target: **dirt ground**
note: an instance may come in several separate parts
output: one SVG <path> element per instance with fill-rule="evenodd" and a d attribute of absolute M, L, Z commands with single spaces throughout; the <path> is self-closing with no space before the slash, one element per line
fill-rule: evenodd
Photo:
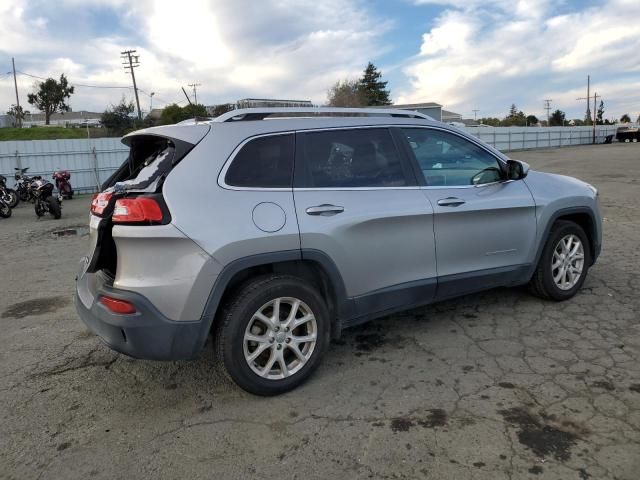
<path fill-rule="evenodd" d="M 605 227 L 603 252 L 580 293 L 571 301 L 556 303 L 538 300 L 522 289 L 499 289 L 403 313 L 346 331 L 342 340 L 333 344 L 316 376 L 296 391 L 274 398 L 259 398 L 243 392 L 223 378 L 208 347 L 202 357 L 192 362 L 159 363 L 135 360 L 112 352 L 87 331 L 73 310 L 72 297 L 77 261 L 87 248 L 88 197 L 65 201 L 62 220 L 37 219 L 30 204 L 16 207 L 13 217 L 0 223 L 0 478 L 24 479 L 245 478 L 341 478 L 516 479 L 638 479 L 640 462 L 640 145 L 617 144 L 511 153 L 537 169 L 573 175 L 599 187 Z"/>

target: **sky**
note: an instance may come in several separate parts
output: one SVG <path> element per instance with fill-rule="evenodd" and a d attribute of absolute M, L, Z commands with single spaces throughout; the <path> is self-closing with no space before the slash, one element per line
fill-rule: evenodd
<path fill-rule="evenodd" d="M 593 88 L 605 102 L 605 118 L 618 118 L 626 112 L 635 120 L 640 113 L 640 2 L 633 0 L 186 0 L 179 2 L 171 0 L 0 0 L 0 111 L 6 111 L 16 102 L 10 60 L 15 56 L 20 102 L 25 109 L 35 110 L 26 101 L 38 78 L 66 76 L 76 89 L 69 103 L 73 110 L 101 111 L 123 99 L 134 100 L 130 77 L 121 66 L 120 51 L 136 48 L 140 63 L 136 71 L 142 109 L 148 111 L 153 97 L 153 108 L 172 103 L 186 104 L 181 86 L 192 96 L 191 83 L 198 83 L 198 101 L 207 105 L 230 102 L 243 98 L 309 99 L 318 104 L 326 103 L 327 91 L 337 80 L 356 79 L 370 60 L 381 70 L 395 103 L 435 102 L 468 118 L 490 116 L 505 117 L 512 103 L 526 113 L 545 118 L 544 99 L 551 99 L 551 108 L 565 111 L 568 118 L 584 118 L 585 111 L 586 79 L 590 73 Z"/>

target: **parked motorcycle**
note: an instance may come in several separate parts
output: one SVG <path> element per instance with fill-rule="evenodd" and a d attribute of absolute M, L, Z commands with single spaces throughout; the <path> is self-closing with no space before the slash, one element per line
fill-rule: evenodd
<path fill-rule="evenodd" d="M 33 202 L 34 200 L 31 189 L 31 183 L 36 177 L 32 178 L 25 174 L 29 169 L 29 167 L 21 168 L 14 167 L 14 170 L 16 170 L 14 177 L 16 185 L 15 186 L 16 192 L 20 200 L 24 202 L 29 201 Z"/>
<path fill-rule="evenodd" d="M 7 218 L 11 216 L 12 212 L 12 210 L 10 206 L 1 198 L 0 199 L 0 217 L 5 218 Z"/>
<path fill-rule="evenodd" d="M 50 182 L 39 177 L 31 181 L 31 191 L 34 198 L 34 207 L 36 215 L 39 217 L 43 216 L 48 211 L 55 219 L 59 219 L 61 217 L 62 201 L 62 195 L 53 196 L 53 191 L 54 185 Z"/>
<path fill-rule="evenodd" d="M 8 204 L 10 208 L 14 208 L 18 204 L 19 200 L 18 195 L 15 190 L 7 187 L 6 184 L 6 177 L 0 174 L 0 197 L 4 202 Z"/>
<path fill-rule="evenodd" d="M 52 177 L 55 181 L 56 187 L 59 193 L 63 198 L 68 199 L 72 199 L 74 192 L 69 180 L 70 180 L 70 172 L 66 170 L 59 170 L 54 172 Z"/>

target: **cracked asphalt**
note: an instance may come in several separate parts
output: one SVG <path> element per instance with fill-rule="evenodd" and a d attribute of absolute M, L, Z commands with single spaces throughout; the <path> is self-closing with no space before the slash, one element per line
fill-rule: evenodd
<path fill-rule="evenodd" d="M 498 289 L 398 314 L 345 332 L 341 340 L 334 343 L 314 377 L 299 389 L 277 398 L 259 398 L 241 391 L 223 377 L 208 346 L 201 358 L 191 362 L 159 363 L 135 360 L 112 352 L 84 328 L 71 305 L 77 259 L 87 250 L 88 198 L 65 201 L 62 220 L 37 219 L 30 204 L 15 208 L 13 217 L 0 223 L 0 478 L 22 479 L 245 478 L 294 478 L 563 479 L 638 479 L 640 468 L 640 208 L 640 144 L 615 144 L 511 153 L 512 157 L 527 161 L 536 169 L 573 175 L 599 187 L 604 218 L 604 250 L 597 264 L 592 268 L 582 291 L 572 300 L 557 304 L 532 297 L 523 289 Z"/>

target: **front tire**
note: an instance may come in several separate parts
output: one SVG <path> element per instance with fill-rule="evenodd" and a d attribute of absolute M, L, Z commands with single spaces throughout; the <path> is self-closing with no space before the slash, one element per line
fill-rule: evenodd
<path fill-rule="evenodd" d="M 53 197 L 55 196 L 51 196 L 46 199 L 46 201 L 49 206 L 49 211 L 52 216 L 56 219 L 60 219 L 61 217 L 61 205 L 57 198 Z"/>
<path fill-rule="evenodd" d="M 294 389 L 307 379 L 317 367 L 329 343 L 330 319 L 325 302 L 316 289 L 302 279 L 287 275 L 270 275 L 257 278 L 243 285 L 224 308 L 216 333 L 216 353 L 227 374 L 235 383 L 248 392 L 259 395 L 276 395 Z"/>
<path fill-rule="evenodd" d="M 533 294 L 542 298 L 562 301 L 573 297 L 582 286 L 587 275 L 591 260 L 590 246 L 584 230 L 577 224 L 570 221 L 560 220 L 553 224 L 536 270 L 529 284 L 530 289 Z"/>
<path fill-rule="evenodd" d="M 4 192 L 4 198 L 5 202 L 9 205 L 10 208 L 15 208 L 19 201 L 18 195 L 17 194 L 15 190 L 8 188 L 6 188 Z"/>
<path fill-rule="evenodd" d="M 0 217 L 4 218 L 8 218 L 11 217 L 12 211 L 11 207 L 7 204 L 3 202 L 1 203 L 0 204 Z"/>
<path fill-rule="evenodd" d="M 41 200 L 37 199 L 34 204 L 34 209 L 37 216 L 38 217 L 42 217 L 46 212 Z"/>

